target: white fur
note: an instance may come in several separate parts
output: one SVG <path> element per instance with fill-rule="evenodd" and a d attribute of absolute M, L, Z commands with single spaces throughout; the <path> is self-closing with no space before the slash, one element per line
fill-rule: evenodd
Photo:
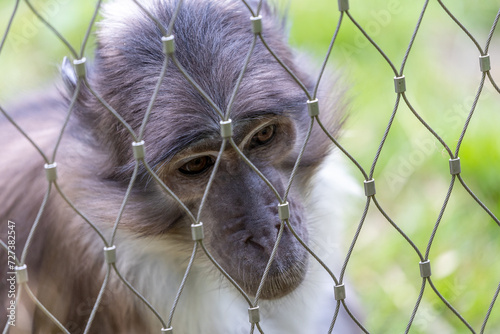
<path fill-rule="evenodd" d="M 176 334 L 211 333 L 223 333 L 232 334 L 249 333 L 250 325 L 248 321 L 248 304 L 237 291 L 208 261 L 200 248 L 173 318 L 173 328 Z M 181 260 L 174 254 L 178 251 L 165 240 L 152 240 L 138 239 L 129 235 L 119 234 L 117 240 L 118 268 L 159 312 L 166 322 L 176 294 L 187 266 L 187 260 Z M 323 268 L 311 257 L 306 279 L 294 292 L 280 299 L 270 301 L 264 300 L 260 301 L 261 325 L 265 333 L 277 334 L 312 333 L 327 333 L 336 305 L 333 294 L 334 282 Z M 342 215 L 349 199 L 356 195 L 352 189 L 357 189 L 338 157 L 331 156 L 316 177 L 307 203 L 310 235 L 310 239 L 314 241 L 312 247 L 331 269 L 334 273 L 338 274 L 344 253 L 339 246 L 341 235 L 339 226 L 343 224 Z M 354 333 L 351 320 L 342 311 L 336 322 L 334 333 Z M 161 323 L 149 310 L 145 310 L 142 318 L 149 318 L 152 330 L 160 331 Z"/>

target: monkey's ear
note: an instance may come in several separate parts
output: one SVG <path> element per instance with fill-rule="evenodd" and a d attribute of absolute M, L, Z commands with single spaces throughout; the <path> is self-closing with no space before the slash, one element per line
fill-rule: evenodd
<path fill-rule="evenodd" d="M 74 91 L 76 87 L 77 81 L 77 77 L 75 72 L 73 66 L 67 57 L 64 57 L 61 67 L 61 74 L 63 82 L 68 92 L 68 93 L 72 94 Z"/>

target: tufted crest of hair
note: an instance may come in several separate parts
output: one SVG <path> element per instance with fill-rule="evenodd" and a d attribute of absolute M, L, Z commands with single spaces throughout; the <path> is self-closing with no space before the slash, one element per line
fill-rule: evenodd
<path fill-rule="evenodd" d="M 103 9 L 104 20 L 99 23 L 96 58 L 89 72 L 89 82 L 96 92 L 114 108 L 136 132 L 141 125 L 165 59 L 161 41 L 162 33 L 153 20 L 131 0 L 109 2 Z M 175 56 L 178 62 L 220 109 L 225 112 L 254 36 L 251 30 L 250 11 L 241 1 L 226 0 L 220 1 L 206 1 L 186 0 L 181 6 L 173 27 L 176 46 Z M 170 60 L 145 133 L 145 137 L 160 138 L 154 147 L 148 147 L 146 159 L 153 167 L 162 161 L 167 161 L 176 151 L 165 151 L 163 143 L 171 143 L 173 137 L 180 148 L 187 146 L 194 130 L 201 126 L 207 133 L 218 132 L 220 117 L 201 94 L 185 78 L 177 68 Z M 288 112 L 292 118 L 305 120 L 300 124 L 307 124 L 306 96 L 265 47 L 258 38 L 254 50 L 229 116 L 235 120 L 249 111 Z M 113 168 L 105 168 L 112 173 L 106 177 L 125 180 L 131 173 L 134 163 L 130 148 L 130 136 L 117 119 L 87 90 L 83 89 L 78 102 L 77 111 L 81 121 L 79 125 L 93 131 L 101 146 L 104 142 Z M 288 46 L 283 19 L 264 2 L 260 13 L 263 18 L 263 37 L 277 55 L 297 76 L 310 91 L 313 86 L 313 79 L 297 66 L 297 57 Z M 165 27 L 170 23 L 175 7 L 170 0 L 158 1 L 147 1 L 141 4 Z M 325 117 L 333 134 L 340 128 L 341 113 L 329 111 Z M 328 109 L 340 102 L 323 100 L 321 108 Z M 320 145 L 322 150 L 326 153 L 329 148 Z M 160 121 L 168 115 L 168 121 Z"/>

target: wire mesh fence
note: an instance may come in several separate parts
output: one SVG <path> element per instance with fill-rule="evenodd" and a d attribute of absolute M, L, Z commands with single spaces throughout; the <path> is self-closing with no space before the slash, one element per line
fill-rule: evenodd
<path fill-rule="evenodd" d="M 330 277 L 336 308 L 332 308 L 329 332 L 334 331 L 340 310 L 347 310 L 360 330 L 367 333 L 388 332 L 495 333 L 500 327 L 496 302 L 500 288 L 500 275 L 494 254 L 498 228 L 499 193 L 495 183 L 490 187 L 493 191 L 485 191 L 477 182 L 495 182 L 499 163 L 498 137 L 467 145 L 475 119 L 488 119 L 494 129 L 498 128 L 498 104 L 500 91 L 493 72 L 498 46 L 495 30 L 500 16 L 500 8 L 486 16 L 475 17 L 488 30 L 468 26 L 457 17 L 452 4 L 437 0 L 409 4 L 399 1 L 390 1 L 362 14 L 365 4 L 339 0 L 331 26 L 330 43 L 313 89 L 309 89 L 281 59 L 264 37 L 260 3 L 244 3 L 254 35 L 233 94 L 236 94 L 256 44 L 262 43 L 302 90 L 310 119 L 310 127 L 284 193 L 280 193 L 239 149 L 233 138 L 230 106 L 223 111 L 184 70 L 175 53 L 175 15 L 168 25 L 163 24 L 138 1 L 136 11 L 145 11 L 161 32 L 165 56 L 161 73 L 143 123 L 136 132 L 96 91 L 87 78 L 85 57 L 90 55 L 89 39 L 102 3 L 97 1 L 80 48 L 64 39 L 64 29 L 56 29 L 51 22 L 64 14 L 64 1 L 29 2 L 19 0 L 1 8 L 9 11 L 0 46 L 0 64 L 3 60 L 1 51 L 32 42 L 27 34 L 34 36 L 41 30 L 60 41 L 73 62 L 77 83 L 59 136 L 48 152 L 20 126 L 1 104 L 0 112 L 37 150 L 45 162 L 47 188 L 36 219 L 30 223 L 31 231 L 23 250 L 13 253 L 15 223 L 2 216 L 2 258 L 9 258 L 4 283 L 8 292 L 12 285 L 8 278 L 15 274 L 16 303 L 23 294 L 63 332 L 72 333 L 73 329 L 62 323 L 36 297 L 30 286 L 26 262 L 32 238 L 36 238 L 39 220 L 52 194 L 57 193 L 79 214 L 94 231 L 93 238 L 104 247 L 106 269 L 100 291 L 91 303 L 85 332 L 90 331 L 109 282 L 116 278 L 144 304 L 158 321 L 158 332 L 172 332 L 178 300 L 186 293 L 184 286 L 198 253 L 203 253 L 237 290 L 248 305 L 249 323 L 243 332 L 265 332 L 266 317 L 259 313 L 260 293 L 267 278 L 264 273 L 255 297 L 249 296 L 210 254 L 204 244 L 203 225 L 200 218 L 203 203 L 197 213 L 188 208 L 162 180 L 145 158 L 144 139 L 146 125 L 163 78 L 169 76 L 167 64 L 172 63 L 199 92 L 220 117 L 222 143 L 219 155 L 228 147 L 232 147 L 277 196 L 281 221 L 278 237 L 267 267 L 272 263 L 284 229 L 294 230 L 289 218 L 287 195 L 296 178 L 295 172 L 305 151 L 312 131 L 323 131 L 339 150 L 338 154 L 350 165 L 367 199 L 352 224 L 346 230 L 347 248 L 340 269 L 329 268 L 299 235 L 295 236 Z M 123 201 L 109 238 L 95 225 L 84 208 L 78 208 L 58 185 L 56 155 L 79 92 L 88 89 L 123 126 L 134 143 L 132 149 L 135 159 L 134 172 L 123 195 Z M 120 245 L 114 245 L 130 194 L 141 168 L 174 199 L 190 219 L 193 239 L 191 257 L 169 315 L 161 314 L 129 281 L 114 263 L 120 255 Z M 340 143 L 321 121 L 321 100 L 316 99 L 326 65 L 332 57 L 342 63 L 347 74 L 361 62 L 357 57 L 364 52 L 375 58 L 373 62 L 384 68 L 384 77 L 371 78 L 372 94 L 381 94 L 393 104 L 376 115 L 365 114 L 369 127 L 377 117 L 386 126 L 379 133 L 370 128 L 359 130 L 375 150 L 360 152 L 352 142 L 358 140 L 348 131 Z M 448 65 L 451 71 L 462 71 L 455 66 L 466 64 L 478 72 L 463 79 L 476 85 L 470 97 L 457 96 L 459 108 L 438 104 L 439 96 L 432 97 L 419 95 L 419 66 L 431 59 L 423 59 L 418 49 L 433 41 L 437 22 L 426 21 L 431 10 L 448 23 L 449 29 L 462 36 L 463 50 L 454 50 L 459 55 L 474 51 L 478 57 L 471 66 L 469 58 L 460 64 L 439 56 L 434 59 L 436 71 Z M 394 297 L 394 290 L 403 291 L 396 297 L 398 305 L 377 311 L 384 300 L 366 281 L 373 282 L 374 269 L 359 267 L 370 264 L 361 260 L 368 252 L 387 255 L 385 273 L 378 273 L 384 282 L 382 289 Z M 406 40 L 395 42 L 400 60 L 396 62 L 393 49 L 386 50 L 383 42 L 391 38 L 391 23 L 412 5 L 413 29 Z M 349 299 L 345 297 L 345 277 L 352 274 L 354 288 L 364 300 L 366 319 L 360 320 L 350 313 Z M 488 260 L 460 257 L 467 242 L 475 245 L 465 249 L 485 247 L 484 255 Z M 378 229 L 396 236 L 387 245 L 398 248 L 379 253 L 372 248 L 384 248 L 386 240 Z M 217 159 L 204 193 L 202 204 L 209 193 L 221 159 Z M 465 157 L 476 158 L 470 152 L 480 150 L 483 155 L 476 170 Z M 19 13 L 23 7 L 36 15 L 36 21 L 26 21 Z M 426 168 L 430 158 L 439 160 L 431 174 Z M 430 214 L 425 216 L 418 212 L 426 204 L 433 206 Z M 5 334 L 14 328 L 8 317 L 4 327 Z M 17 35 L 11 28 L 17 21 L 22 25 Z M 434 87 L 437 93 L 442 94 L 451 87 Z M 433 179 L 428 182 L 416 177 L 419 173 Z M 394 268 L 391 262 L 413 262 Z M 403 147 L 398 156 L 392 156 L 395 147 Z M 380 93 L 389 86 L 393 96 Z M 459 196 L 461 202 L 453 204 L 453 196 Z M 436 182 L 436 189 L 423 187 Z M 464 226 L 474 223 L 473 232 Z M 351 119 L 348 124 L 354 128 L 357 123 Z M 435 116 L 445 109 L 444 118 Z M 175 8 L 181 8 L 184 2 L 178 1 Z M 483 175 L 475 175 L 470 171 L 482 171 Z M 410 197 L 400 202 L 396 196 Z M 477 272 L 473 276 L 460 270 Z M 492 263 L 490 268 L 481 267 L 485 263 Z M 484 296 L 475 300 L 470 294 Z M 424 227 L 410 226 L 409 221 Z M 315 7 L 313 1 L 306 6 Z"/>

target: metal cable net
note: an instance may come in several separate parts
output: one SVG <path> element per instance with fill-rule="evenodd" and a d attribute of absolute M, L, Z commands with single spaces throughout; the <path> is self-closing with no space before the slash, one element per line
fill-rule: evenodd
<path fill-rule="evenodd" d="M 480 326 L 475 328 L 443 294 L 432 279 L 432 263 L 430 255 L 451 196 L 457 187 L 464 189 L 475 203 L 475 207 L 488 215 L 492 224 L 500 225 L 497 215 L 488 208 L 467 184 L 466 175 L 462 175 L 460 153 L 471 121 L 477 116 L 475 112 L 487 82 L 493 86 L 496 95 L 500 90 L 491 73 L 490 57 L 488 52 L 500 15 L 500 9 L 492 22 L 489 36 L 474 37 L 441 0 L 422 1 L 421 10 L 412 35 L 406 46 L 406 51 L 403 60 L 398 64 L 391 60 L 363 26 L 351 13 L 349 0 L 338 0 L 338 21 L 314 89 L 310 92 L 278 57 L 262 35 L 262 21 L 266 18 L 260 16 L 260 5 L 256 10 L 243 0 L 247 7 L 254 36 L 252 44 L 248 46 L 246 61 L 234 89 L 231 101 L 235 97 L 256 43 L 262 43 L 304 91 L 310 117 L 309 132 L 305 140 L 284 194 L 280 194 L 265 177 L 239 149 L 232 138 L 231 102 L 226 110 L 221 110 L 185 71 L 175 55 L 175 32 L 173 28 L 175 16 L 168 26 L 164 26 L 150 13 L 145 13 L 155 22 L 164 35 L 162 41 L 166 57 L 155 90 L 151 95 L 151 101 L 140 130 L 135 132 L 106 101 L 101 98 L 87 80 L 85 67 L 86 63 L 87 42 L 102 2 L 97 0 L 94 15 L 90 22 L 84 39 L 79 50 L 70 44 L 29 0 L 23 1 L 45 26 L 64 44 L 71 56 L 78 79 L 76 88 L 68 109 L 67 118 L 51 153 L 44 152 L 34 140 L 9 116 L 9 112 L 0 106 L 0 111 L 38 151 L 45 161 L 45 171 L 48 182 L 46 192 L 36 220 L 32 224 L 31 232 L 20 257 L 16 259 L 18 295 L 27 294 L 38 307 L 65 333 L 70 332 L 36 298 L 30 287 L 28 276 L 29 268 L 24 264 L 41 215 L 52 192 L 56 192 L 95 230 L 95 238 L 102 241 L 107 271 L 100 292 L 92 309 L 85 332 L 89 331 L 111 276 L 116 275 L 151 311 L 158 319 L 158 332 L 173 332 L 172 320 L 175 316 L 177 303 L 181 295 L 197 253 L 203 252 L 213 264 L 239 292 L 248 305 L 249 319 L 248 331 L 264 333 L 259 314 L 259 296 L 285 227 L 291 230 L 314 259 L 319 262 L 331 277 L 333 289 L 332 294 L 337 301 L 337 308 L 331 310 L 330 333 L 334 329 L 339 311 L 343 308 L 351 315 L 362 331 L 371 333 L 370 329 L 352 315 L 345 294 L 344 279 L 359 237 L 363 232 L 369 210 L 377 210 L 407 246 L 404 251 L 413 254 L 420 271 L 421 286 L 412 311 L 408 315 L 404 332 L 409 333 L 420 310 L 427 289 L 448 309 L 460 324 L 457 332 L 488 332 L 488 326 L 500 289 L 500 284 L 492 290 L 491 301 Z M 222 143 L 219 155 L 230 145 L 238 152 L 245 163 L 256 172 L 274 193 L 279 204 L 281 225 L 274 249 L 255 298 L 248 296 L 224 270 L 211 255 L 204 244 L 203 224 L 200 220 L 200 214 L 218 168 L 217 160 L 204 193 L 202 203 L 198 212 L 191 212 L 161 180 L 145 159 L 144 131 L 162 80 L 169 75 L 167 68 L 169 61 L 173 63 L 219 115 L 220 119 Z M 84 212 L 79 210 L 58 186 L 56 154 L 77 97 L 83 86 L 87 87 L 94 95 L 126 128 L 133 142 L 131 149 L 136 160 L 134 172 L 126 192 L 110 238 L 106 237 Z M 159 313 L 149 301 L 140 294 L 115 265 L 117 250 L 114 242 L 120 221 L 141 166 L 147 169 L 151 176 L 183 209 L 192 222 L 192 255 L 174 303 L 168 316 Z M 364 166 L 340 143 L 328 131 L 320 120 L 321 102 L 315 97 L 331 52 L 335 54 L 337 35 L 348 22 L 361 33 L 363 37 L 392 70 L 394 83 L 394 107 L 388 117 L 386 129 L 379 140 L 379 144 L 371 164 Z M 322 262 L 321 254 L 315 254 L 306 243 L 300 240 L 289 221 L 287 196 L 295 177 L 295 171 L 305 150 L 315 122 L 352 165 L 359 179 L 364 181 L 359 186 L 364 189 L 366 201 L 340 271 L 336 273 Z M 465 120 L 458 140 L 446 140 L 428 124 L 406 92 L 406 83 L 413 79 L 405 77 L 405 67 L 412 58 L 412 47 L 423 26 L 429 1 L 439 5 L 441 9 L 468 38 L 471 46 L 477 49 L 480 81 L 473 103 Z M 390 137 L 393 124 L 401 112 L 402 105 L 406 105 L 412 115 L 440 145 L 449 162 L 449 186 L 446 195 L 441 201 L 440 208 L 425 246 L 420 247 L 408 236 L 377 199 L 374 176 L 382 153 Z M 16 0 L 13 4 L 12 14 L 1 39 L 0 53 L 8 40 L 11 26 L 16 17 L 21 0 Z M 1 246 L 9 253 L 8 240 L 1 240 Z M 3 328 L 4 334 L 9 331 L 8 321 Z M 138 9 L 146 11 L 137 0 Z M 182 0 L 176 6 L 182 6 Z"/>

